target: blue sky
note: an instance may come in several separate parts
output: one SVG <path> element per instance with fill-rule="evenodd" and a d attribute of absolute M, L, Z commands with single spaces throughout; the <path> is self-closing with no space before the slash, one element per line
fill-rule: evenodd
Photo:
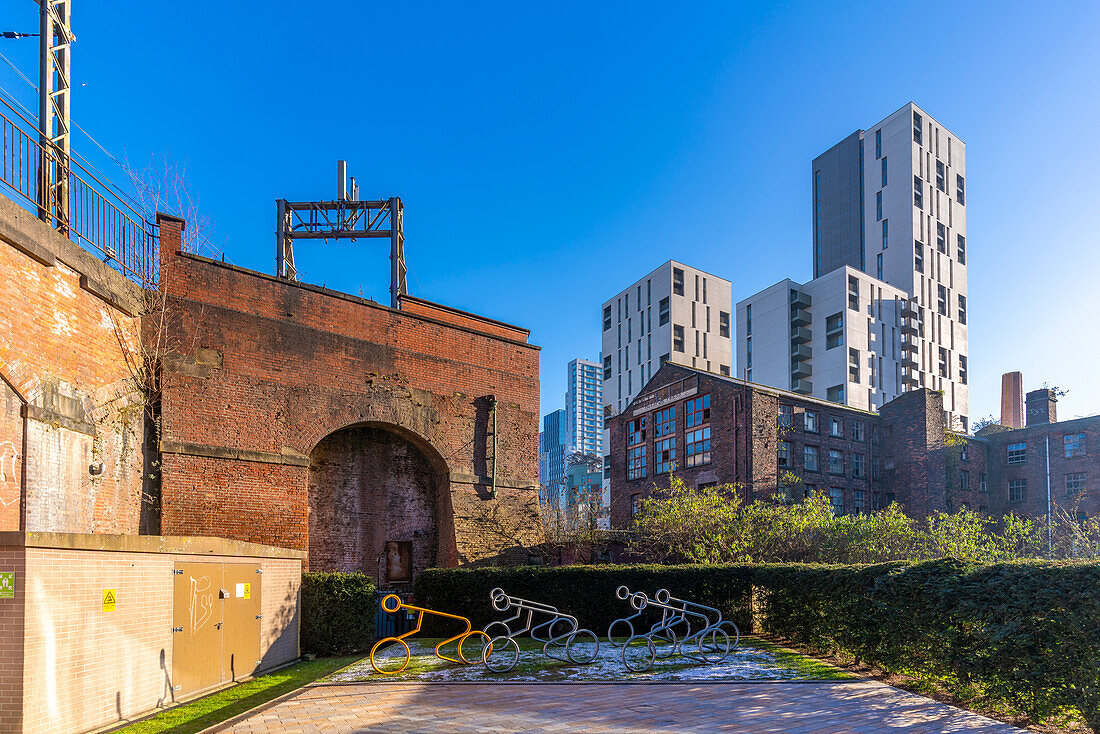
<path fill-rule="evenodd" d="M 599 303 L 671 256 L 733 280 L 735 301 L 784 277 L 810 278 L 810 160 L 833 143 L 914 100 L 967 143 L 972 417 L 999 412 L 1000 373 L 1020 368 L 1028 390 L 1047 382 L 1069 389 L 1059 408 L 1063 418 L 1100 412 L 1097 279 L 1100 148 L 1100 5 L 1093 3 L 402 3 L 311 4 L 276 0 L 264 4 L 194 1 L 79 3 L 74 11 L 73 118 L 113 153 L 140 166 L 165 156 L 186 167 L 192 191 L 213 223 L 211 237 L 235 264 L 271 273 L 274 260 L 274 199 L 331 198 L 337 158 L 347 159 L 364 197 L 399 195 L 404 199 L 411 293 L 528 327 L 541 350 L 543 413 L 562 406 L 568 360 L 599 353 Z M 387 302 L 387 248 L 369 242 L 300 247 L 297 256 L 303 279 Z M 2 29 L 37 31 L 37 3 L 9 0 Z M 36 81 L 36 41 L 0 40 L 0 50 Z M 0 61 L 0 85 L 31 106 L 35 93 Z M 111 165 L 80 135 L 73 144 L 106 172 Z"/>

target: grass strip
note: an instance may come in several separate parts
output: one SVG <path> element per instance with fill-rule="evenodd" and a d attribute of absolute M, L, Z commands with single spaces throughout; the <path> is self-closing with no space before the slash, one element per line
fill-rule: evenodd
<path fill-rule="evenodd" d="M 306 685 L 360 660 L 362 656 L 317 659 L 299 663 L 281 670 L 259 677 L 170 709 L 146 719 L 117 730 L 118 734 L 194 734 Z"/>

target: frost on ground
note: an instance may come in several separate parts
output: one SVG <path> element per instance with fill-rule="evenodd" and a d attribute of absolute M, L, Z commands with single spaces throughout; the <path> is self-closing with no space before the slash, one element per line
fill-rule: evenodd
<path fill-rule="evenodd" d="M 474 665 L 463 665 L 441 660 L 434 655 L 433 648 L 437 640 L 407 640 L 412 655 L 408 667 L 400 674 L 382 675 L 375 672 L 368 658 L 330 676 L 326 681 L 339 682 L 375 680 L 458 681 L 610 681 L 631 680 L 642 681 L 665 680 L 669 681 L 800 680 L 823 677 L 816 665 L 792 664 L 794 658 L 808 659 L 786 653 L 780 654 L 744 641 L 720 663 L 710 664 L 679 656 L 656 659 L 651 670 L 633 673 L 623 664 L 621 647 L 613 647 L 602 639 L 595 661 L 585 666 L 549 658 L 542 653 L 542 646 L 530 640 L 521 640 L 519 659 L 514 669 L 506 673 L 492 673 L 480 661 L 479 646 L 467 643 L 463 651 L 468 659 L 478 659 Z M 404 658 L 404 647 L 392 645 L 376 654 L 376 660 L 383 669 L 396 669 Z M 573 646 L 576 657 L 585 658 L 592 656 L 593 643 L 578 643 Z M 457 657 L 451 644 L 444 654 Z"/>

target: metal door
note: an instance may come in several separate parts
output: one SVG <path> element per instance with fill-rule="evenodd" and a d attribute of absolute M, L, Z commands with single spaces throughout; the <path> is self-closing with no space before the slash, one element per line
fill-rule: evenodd
<path fill-rule="evenodd" d="M 223 682 L 235 681 L 252 674 L 260 662 L 261 592 L 261 580 L 260 565 L 228 563 L 223 566 L 223 587 L 224 597 L 221 601 L 223 613 L 221 668 Z"/>
<path fill-rule="evenodd" d="M 222 622 L 223 605 L 218 599 L 223 583 L 222 563 L 177 563 L 174 568 L 173 591 L 173 619 L 172 684 L 178 696 L 184 696 L 219 684 L 222 679 Z"/>

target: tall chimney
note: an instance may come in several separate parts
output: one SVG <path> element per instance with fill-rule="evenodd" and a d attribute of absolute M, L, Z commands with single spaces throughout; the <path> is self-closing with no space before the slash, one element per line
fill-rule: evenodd
<path fill-rule="evenodd" d="M 1000 424 L 1015 429 L 1025 426 L 1022 372 L 1017 371 L 1002 374 L 1001 415 Z"/>
<path fill-rule="evenodd" d="M 1027 426 L 1053 423 L 1057 423 L 1056 412 L 1057 395 L 1053 389 L 1041 388 L 1041 389 L 1028 392 L 1026 396 L 1027 420 Z"/>

